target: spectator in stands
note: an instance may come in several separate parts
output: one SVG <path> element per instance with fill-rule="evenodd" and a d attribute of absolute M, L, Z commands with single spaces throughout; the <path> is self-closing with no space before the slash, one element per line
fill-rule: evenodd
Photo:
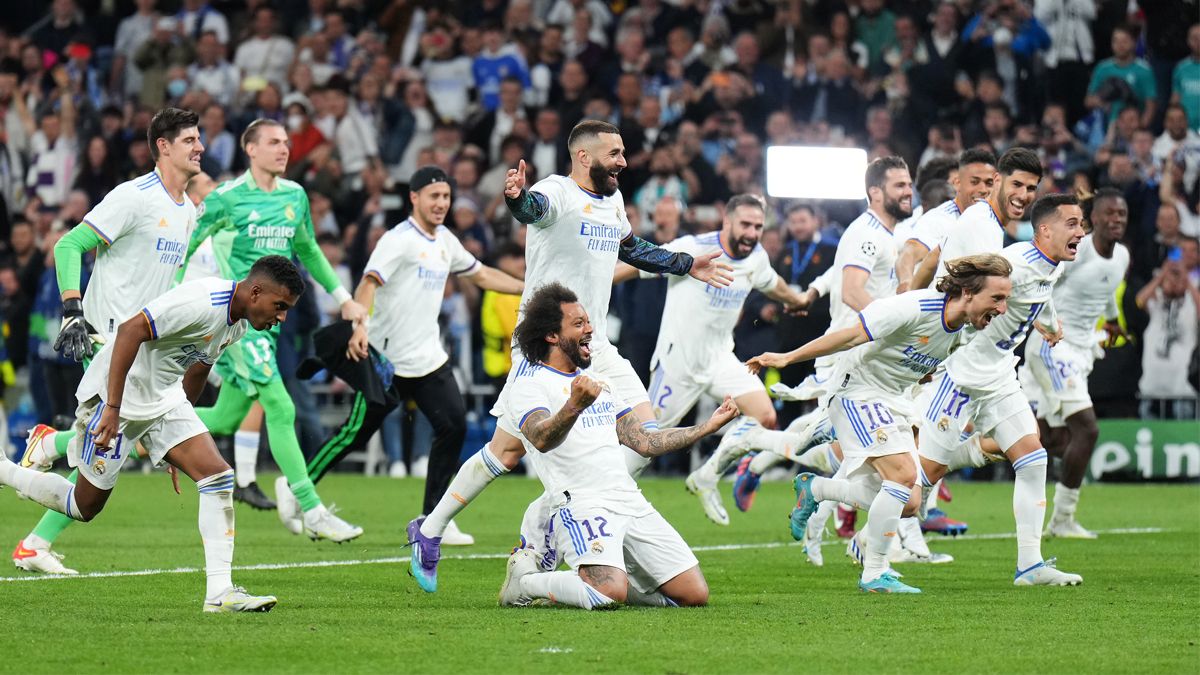
<path fill-rule="evenodd" d="M 512 77 L 520 87 L 519 95 L 530 83 L 528 69 L 523 58 L 514 44 L 505 42 L 504 32 L 498 24 L 488 24 L 483 31 L 483 51 L 473 60 L 472 71 L 475 85 L 479 93 L 480 103 L 484 111 L 493 112 L 502 106 L 503 83 Z"/>
<path fill-rule="evenodd" d="M 420 67 L 427 88 L 438 101 L 438 108 L 441 115 L 459 123 L 465 122 L 469 115 L 471 103 L 470 92 L 475 86 L 472 60 L 464 55 L 456 53 L 454 39 L 445 26 L 437 25 L 420 37 L 420 48 L 424 58 Z"/>
<path fill-rule="evenodd" d="M 79 9 L 74 0 L 52 0 L 49 14 L 31 28 L 29 33 L 32 43 L 42 50 L 57 55 L 59 62 L 65 58 L 67 45 L 73 40 L 91 35 L 83 14 Z"/>
<path fill-rule="evenodd" d="M 209 31 L 202 34 L 196 42 L 196 61 L 187 68 L 189 84 L 195 88 L 208 93 L 221 105 L 227 107 L 231 105 L 240 88 L 241 79 L 237 69 L 222 56 L 223 46 L 219 43 L 216 32 Z"/>
<path fill-rule="evenodd" d="M 1200 290 L 1190 281 L 1177 252 L 1155 275 L 1152 281 L 1139 291 L 1136 298 L 1137 305 L 1149 314 L 1149 323 L 1144 335 L 1142 374 L 1139 384 L 1140 416 L 1144 419 L 1192 419 L 1196 417 L 1197 391 L 1188 380 L 1189 370 L 1197 348 L 1197 333 L 1200 328 Z"/>
<path fill-rule="evenodd" d="M 31 137 L 31 159 L 26 180 L 28 194 L 43 207 L 55 208 L 62 204 L 71 185 L 77 168 L 76 109 L 69 87 L 67 71 L 60 65 L 53 72 L 57 95 L 57 101 L 47 101 L 38 119 L 37 130 Z"/>
<path fill-rule="evenodd" d="M 279 34 L 275 10 L 268 4 L 260 4 L 252 11 L 252 35 L 238 46 L 234 59 L 234 64 L 240 72 L 243 79 L 258 80 L 252 84 L 259 88 L 267 82 L 283 87 L 288 82 L 288 73 L 295 57 L 295 46 L 291 39 Z"/>
<path fill-rule="evenodd" d="M 310 154 L 320 146 L 328 144 L 328 140 L 312 123 L 313 106 L 307 97 L 298 93 L 291 93 L 283 100 L 286 113 L 286 121 L 291 149 L 289 157 L 289 175 L 294 175 L 292 168 L 305 164 Z"/>
<path fill-rule="evenodd" d="M 207 172 L 211 177 L 215 178 L 230 171 L 237 153 L 237 143 L 234 137 L 226 128 L 225 107 L 216 103 L 212 103 L 202 111 L 200 128 L 201 134 L 201 140 L 205 148 L 203 159 L 212 163 L 216 169 L 216 173 Z"/>
<path fill-rule="evenodd" d="M 90 204 L 98 204 L 108 192 L 112 190 L 119 182 L 116 160 L 109 148 L 108 144 L 102 136 L 97 135 L 89 139 L 82 152 L 79 163 L 79 171 L 72 188 L 87 193 Z"/>
<path fill-rule="evenodd" d="M 884 50 L 895 41 L 895 24 L 896 16 L 886 8 L 883 0 L 861 0 L 859 7 L 860 11 L 855 23 L 855 36 L 867 48 L 868 56 L 867 68 L 871 74 L 881 76 L 887 73 L 887 66 L 883 59 Z"/>
<path fill-rule="evenodd" d="M 1164 131 L 1154 142 L 1152 151 L 1155 161 L 1160 169 L 1165 171 L 1170 161 L 1183 166 L 1183 181 L 1186 192 L 1190 192 L 1200 174 L 1200 134 L 1188 127 L 1188 119 L 1186 109 L 1178 103 L 1171 103 L 1166 110 L 1164 120 Z"/>
<path fill-rule="evenodd" d="M 121 20 L 116 35 L 110 80 L 110 87 L 119 99 L 128 99 L 136 97 L 142 90 L 142 75 L 141 70 L 134 61 L 134 56 L 143 44 L 152 38 L 158 17 L 155 7 L 157 0 L 137 0 L 135 13 Z"/>
<path fill-rule="evenodd" d="M 1177 63 L 1172 75 L 1172 83 L 1171 102 L 1183 105 L 1187 113 L 1189 127 L 1195 130 L 1200 130 L 1200 24 L 1193 24 L 1187 33 L 1187 43 L 1191 55 Z"/>
<path fill-rule="evenodd" d="M 505 136 L 513 132 L 519 120 L 533 121 L 533 113 L 522 104 L 522 94 L 524 82 L 516 76 L 508 76 L 499 84 L 498 95 L 498 105 L 484 111 L 472 123 L 466 137 L 466 142 L 477 146 L 484 150 L 487 159 L 499 157 L 500 145 Z"/>
<path fill-rule="evenodd" d="M 142 72 L 142 87 L 138 99 L 141 104 L 153 109 L 160 108 L 166 98 L 168 85 L 167 72 L 172 66 L 185 66 L 193 61 L 194 51 L 191 42 L 178 34 L 179 23 L 174 17 L 161 17 L 157 22 L 151 39 L 144 41 L 134 54 L 133 62 Z"/>
<path fill-rule="evenodd" d="M 397 180 L 406 181 L 418 165 L 417 160 L 419 153 L 433 145 L 433 134 L 438 111 L 429 97 L 425 84 L 419 78 L 402 82 L 404 106 L 413 117 L 413 129 L 398 165 L 391 167 L 391 176 Z"/>
<path fill-rule="evenodd" d="M 1100 62 L 1093 71 L 1089 82 L 1085 104 L 1091 110 L 1107 110 L 1109 122 L 1113 122 L 1126 106 L 1138 109 L 1140 126 L 1150 127 L 1154 119 L 1156 108 L 1157 87 L 1153 73 L 1147 63 L 1136 56 L 1137 33 L 1130 26 L 1119 26 L 1112 31 L 1111 42 L 1113 56 Z"/>
<path fill-rule="evenodd" d="M 368 164 L 379 161 L 378 131 L 359 111 L 356 106 L 351 105 L 349 81 L 340 75 L 335 75 L 329 82 L 325 90 L 330 114 L 335 122 L 333 141 L 339 155 L 342 171 L 352 182 Z"/>

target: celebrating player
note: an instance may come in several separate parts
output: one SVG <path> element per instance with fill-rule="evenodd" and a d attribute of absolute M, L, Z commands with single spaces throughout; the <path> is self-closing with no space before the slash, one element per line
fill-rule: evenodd
<path fill-rule="evenodd" d="M 526 441 L 539 452 L 538 473 L 553 503 L 546 536 L 569 564 L 571 571 L 542 571 L 538 553 L 522 547 L 510 557 L 499 601 L 503 605 L 527 605 L 537 598 L 589 610 L 621 603 L 660 606 L 696 606 L 708 603 L 708 587 L 695 557 L 683 539 L 643 496 L 626 465 L 626 447 L 647 459 L 685 448 L 734 419 L 739 412 L 729 395 L 705 424 L 684 428 L 646 430 L 619 395 L 591 376 L 593 329 L 586 311 L 575 294 L 560 284 L 550 283 L 535 291 L 523 307 L 524 315 L 513 336 L 526 360 L 524 372 L 508 384 L 507 422 L 519 428 Z"/>
<path fill-rule="evenodd" d="M 524 160 L 507 174 L 505 189 L 506 205 L 517 220 L 529 225 L 524 300 L 542 285 L 558 282 L 575 292 L 586 312 L 596 320 L 592 354 L 596 376 L 605 379 L 615 394 L 631 406 L 636 419 L 650 430 L 657 429 L 646 390 L 630 364 L 607 341 L 605 321 L 617 259 L 644 271 L 690 276 L 720 288 L 732 282 L 732 267 L 718 259 L 720 250 L 695 256 L 658 247 L 633 235 L 618 188 L 618 175 L 625 167 L 624 146 L 617 128 L 606 122 L 585 119 L 572 129 L 567 144 L 573 160 L 570 176 L 548 176 L 526 191 Z M 510 423 L 503 389 L 492 413 L 498 416 L 497 430 L 489 444 L 466 461 L 431 514 L 408 523 L 409 542 L 413 544 L 411 571 L 423 590 L 435 592 L 441 536 L 450 519 L 481 493 L 492 480 L 514 468 L 525 454 L 520 429 Z M 531 506 L 527 542 L 542 538 L 550 513 L 549 499 L 542 499 L 539 507 Z M 531 367 L 516 357 L 507 382 L 511 382 Z"/>
<path fill-rule="evenodd" d="M 917 474 L 916 447 L 912 431 L 919 418 L 914 409 L 912 395 L 920 380 L 937 368 L 961 342 L 961 329 L 968 324 L 980 331 L 1006 310 L 1011 265 L 999 255 L 979 255 L 948 261 L 948 273 L 934 290 L 918 290 L 873 302 L 859 313 L 859 324 L 824 336 L 786 354 L 764 354 L 746 362 L 754 372 L 766 367 L 780 368 L 789 364 L 847 350 L 839 360 L 831 387 L 834 393 L 827 406 L 844 454 L 840 472 L 845 478 L 825 479 L 810 473 L 800 473 L 795 482 L 801 500 L 792 515 L 792 534 L 803 540 L 807 523 L 819 501 L 830 500 L 869 510 L 861 589 L 872 592 L 918 592 L 887 573 L 887 556 L 891 538 L 896 535 L 902 510 L 908 505 Z M 915 502 L 906 515 L 916 512 Z"/>
<path fill-rule="evenodd" d="M 519 295 L 525 287 L 522 281 L 477 261 L 442 223 L 451 205 L 451 189 L 447 175 L 435 165 L 419 168 L 409 180 L 412 213 L 408 219 L 382 236 L 367 263 L 365 274 L 356 291 L 356 300 L 365 307 L 374 307 L 370 332 L 366 321 L 357 324 L 349 345 L 349 355 L 354 361 L 369 357 L 369 343 L 385 357 L 395 370 L 391 382 L 402 401 L 411 397 L 431 422 L 434 433 L 422 513 L 430 513 L 442 496 L 455 473 L 466 430 L 465 407 L 447 355 L 440 342 L 438 319 L 447 279 L 452 272 L 484 289 Z M 363 448 L 396 406 L 372 402 L 362 393 L 357 391 L 349 417 L 322 446 L 308 464 L 308 477 L 315 483 L 348 452 Z"/>
<path fill-rule="evenodd" d="M 16 466 L 0 452 L 0 482 L 42 505 L 80 521 L 89 522 L 102 511 L 120 475 L 121 468 L 135 444 L 141 443 L 155 464 L 166 461 L 194 480 L 199 492 L 199 527 L 204 549 L 207 584 L 203 608 L 205 612 L 269 611 L 277 602 L 274 596 L 253 596 L 231 582 L 234 542 L 233 471 L 220 455 L 193 407 L 214 362 L 251 327 L 263 331 L 281 323 L 304 289 L 304 282 L 294 265 L 280 255 L 260 258 L 241 282 L 209 278 L 186 283 L 157 298 L 120 324 L 113 343 L 101 350 L 79 385 L 77 418 L 68 448 L 68 462 L 80 472 L 75 484 L 57 475 Z"/>
<path fill-rule="evenodd" d="M 995 439 L 1015 470 L 1013 501 L 1017 538 L 1016 585 L 1075 585 L 1082 582 L 1080 575 L 1064 573 L 1042 558 L 1041 543 L 1045 505 L 1047 454 L 1039 438 L 1037 422 L 1016 378 L 1014 353 L 1032 327 L 1038 329 L 1052 346 L 1063 337 L 1051 298 L 1052 287 L 1062 272 L 1060 263 L 1075 259 L 1083 235 L 1082 212 L 1074 196 L 1055 194 L 1040 198 L 1030 209 L 1035 239 L 1005 247 L 1001 253 L 1013 266 L 1009 312 L 995 320 L 946 360 L 944 373 L 925 388 L 920 405 L 925 412 L 920 426 L 921 483 L 929 489 L 946 473 L 967 422 L 972 420 L 977 431 Z M 1006 201 L 1011 216 L 1023 217 L 1027 201 L 1018 195 L 1034 193 L 1036 180 Z M 962 224 L 973 210 L 993 207 L 981 202 L 964 214 L 950 238 L 974 233 Z M 993 229 L 1000 229 L 993 213 Z"/>
<path fill-rule="evenodd" d="M 190 179 L 200 172 L 200 158 L 205 148 L 199 139 L 198 117 L 194 112 L 169 107 L 154 115 L 146 135 L 155 164 L 154 171 L 118 185 L 55 245 L 56 274 L 63 305 L 63 322 L 53 348 L 86 366 L 93 353 L 93 344 L 108 344 L 115 338 L 117 326 L 170 288 L 187 250 L 188 237 L 196 225 L 196 209 L 184 193 Z M 61 557 L 50 547 L 74 520 L 51 510 L 16 547 L 12 556 L 15 566 L 28 571 L 58 574 L 76 574 L 75 570 L 62 566 Z M 39 424 L 31 432 L 21 466 L 46 472 L 57 458 L 65 456 L 73 433 L 61 432 Z M 81 256 L 95 248 L 98 252 L 86 296 L 80 293 Z M 69 480 L 74 481 L 78 472 L 71 472 Z"/>
<path fill-rule="evenodd" d="M 242 176 L 222 184 L 205 199 L 198 226 L 188 246 L 189 257 L 207 238 L 222 232 L 234 233 L 223 271 L 229 278 L 239 278 L 260 258 L 267 255 L 297 256 L 316 281 L 340 303 L 343 319 L 360 322 L 368 317 L 364 308 L 350 297 L 315 241 L 307 195 L 301 185 L 283 178 L 290 152 L 287 133 L 282 124 L 270 119 L 255 119 L 242 134 L 242 145 L 251 166 Z M 215 406 L 196 411 L 211 432 L 217 435 L 234 435 L 256 399 L 263 406 L 272 455 L 283 474 L 275 483 L 279 517 L 291 532 L 341 542 L 360 536 L 363 530 L 344 521 L 324 507 L 308 474 L 295 431 L 295 406 L 281 379 L 274 352 L 280 329 L 276 326 L 267 331 L 249 330 L 240 343 L 227 351 L 215 367 L 223 382 Z"/>
<path fill-rule="evenodd" d="M 732 395 L 742 413 L 754 417 L 763 428 L 775 428 L 775 410 L 760 380 L 748 372 L 733 353 L 733 332 L 749 292 L 756 289 L 794 311 L 808 307 L 808 297 L 793 291 L 773 269 L 768 255 L 758 243 L 764 226 L 765 211 L 761 199 L 744 193 L 728 200 L 722 230 L 703 235 L 682 237 L 664 246 L 668 250 L 685 252 L 694 256 L 720 251 L 733 268 L 733 282 L 726 288 L 716 288 L 694 279 L 678 276 L 669 281 L 658 340 L 652 360 L 653 368 L 649 396 L 659 426 L 676 426 L 705 392 L 719 399 Z M 699 496 L 709 518 L 722 525 L 730 523 L 717 488 L 718 472 L 697 470 L 686 480 L 689 491 Z M 623 281 L 639 274 L 635 268 L 622 264 L 613 281 Z"/>
<path fill-rule="evenodd" d="M 1120 242 L 1124 235 L 1128 218 L 1128 208 L 1121 192 L 1114 188 L 1101 188 L 1094 197 L 1091 216 L 1093 231 L 1080 242 L 1075 261 L 1066 266 L 1053 290 L 1053 301 L 1063 325 L 1063 339 L 1053 345 L 1038 332 L 1031 333 L 1025 350 L 1026 356 L 1021 372 L 1025 392 L 1035 407 L 1042 438 L 1050 452 L 1062 458 L 1062 475 L 1055 488 L 1053 512 L 1046 530 L 1050 536 L 1093 539 L 1096 535 L 1082 527 L 1074 518 L 1080 487 L 1099 434 L 1095 413 L 1088 390 L 1088 380 L 1099 345 L 1095 328 L 1102 317 L 1109 340 L 1124 333 L 1119 326 L 1115 292 L 1124 278 L 1131 256 Z"/>

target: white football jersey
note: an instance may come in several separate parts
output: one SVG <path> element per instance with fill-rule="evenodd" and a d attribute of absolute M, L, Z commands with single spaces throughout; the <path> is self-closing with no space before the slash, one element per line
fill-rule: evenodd
<path fill-rule="evenodd" d="M 576 294 L 587 313 L 594 330 L 593 351 L 608 347 L 607 320 L 613 275 L 618 258 L 620 243 L 633 232 L 628 220 L 620 191 L 606 197 L 589 192 L 566 176 L 552 175 L 536 183 L 530 190 L 546 197 L 548 211 L 540 220 L 528 227 L 526 250 L 527 269 L 521 305 L 539 288 L 553 282 L 561 283 Z"/>
<path fill-rule="evenodd" d="M 954 199 L 950 199 L 923 214 L 922 218 L 915 223 L 906 241 L 916 241 L 929 250 L 939 245 L 954 225 L 962 213 Z"/>
<path fill-rule="evenodd" d="M 924 205 L 918 205 L 913 210 L 912 215 L 897 223 L 894 228 L 893 237 L 896 246 L 897 254 L 901 251 L 906 241 L 911 238 L 916 224 L 925 212 Z"/>
<path fill-rule="evenodd" d="M 597 399 L 578 418 L 560 445 L 544 453 L 537 452 L 537 472 L 540 480 L 556 505 L 569 498 L 573 501 L 583 500 L 590 504 L 598 503 L 615 512 L 630 515 L 641 515 L 652 508 L 627 470 L 625 456 L 628 451 L 619 443 L 616 431 L 617 420 L 633 411 L 605 386 Z M 591 375 L 589 370 L 565 373 L 543 365 L 521 364 L 525 367 L 506 387 L 509 403 L 510 422 L 519 430 L 531 412 L 543 410 L 553 414 L 560 410 L 569 398 L 573 378 L 580 372 Z"/>
<path fill-rule="evenodd" d="M 857 319 L 857 313 L 842 301 L 842 275 L 845 267 L 859 267 L 870 273 L 865 288 L 872 300 L 894 296 L 897 282 L 895 271 L 896 251 L 893 234 L 869 208 L 851 223 L 839 241 L 833 265 L 834 272 L 830 292 L 831 331 L 851 326 Z"/>
<path fill-rule="evenodd" d="M 1130 260 L 1130 255 L 1126 247 L 1119 243 L 1115 243 L 1112 258 L 1105 258 L 1097 252 L 1091 233 L 1080 241 L 1076 261 L 1063 263 L 1063 271 L 1053 290 L 1053 300 L 1063 326 L 1064 341 L 1083 350 L 1091 350 L 1096 343 L 1095 332 L 1100 318 L 1117 318 L 1116 290 L 1125 276 Z"/>
<path fill-rule="evenodd" d="M 975 203 L 962 212 L 953 225 L 948 227 L 940 241 L 941 250 L 938 271 L 935 277 L 934 283 L 945 275 L 945 262 L 959 257 L 984 253 L 999 253 L 1004 247 L 1004 238 L 1005 232 L 999 218 L 988 201 L 984 200 Z"/>
<path fill-rule="evenodd" d="M 191 233 L 197 222 L 196 208 L 186 196 L 178 203 L 170 196 L 155 171 L 116 186 L 84 217 L 83 223 L 92 228 L 105 244 L 99 247 L 95 267 L 83 298 L 84 318 L 107 340 L 113 340 L 118 325 L 135 314 L 150 301 L 170 289 L 178 270 L 184 261 Z"/>
<path fill-rule="evenodd" d="M 470 275 L 479 271 L 481 264 L 445 226 L 439 225 L 432 238 L 410 218 L 382 236 L 367 263 L 364 274 L 374 277 L 381 286 L 375 296 L 373 317 L 369 330 L 370 343 L 395 366 L 395 375 L 402 377 L 421 377 L 441 367 L 448 359 L 440 338 L 438 317 L 443 300 L 446 281 L 450 274 Z"/>
<path fill-rule="evenodd" d="M 1035 321 L 1049 328 L 1056 326 L 1057 320 L 1052 301 L 1052 290 L 1063 268 L 1049 258 L 1031 242 L 1021 242 L 1004 248 L 1001 253 L 1014 268 L 1011 275 L 1012 293 L 1008 300 L 1006 313 L 994 318 L 985 329 L 974 334 L 966 345 L 954 353 L 945 363 L 952 380 L 960 384 L 979 389 L 990 389 L 1009 378 L 1015 378 L 1016 348 L 1025 340 Z"/>
<path fill-rule="evenodd" d="M 733 282 L 722 289 L 687 276 L 670 275 L 661 324 L 652 365 L 664 361 L 670 365 L 670 370 L 684 370 L 703 380 L 706 373 L 711 374 L 711 366 L 722 353 L 732 352 L 734 346 L 733 331 L 741 314 L 745 300 L 752 290 L 766 291 L 775 286 L 779 277 L 772 268 L 768 254 L 760 245 L 744 258 L 734 258 L 725 251 L 718 231 L 698 236 L 685 236 L 665 245 L 664 248 L 696 256 L 719 250 L 725 254 L 719 259 L 733 267 Z"/>
<path fill-rule="evenodd" d="M 838 372 L 834 385 L 846 390 L 848 398 L 871 398 L 857 393 L 863 391 L 901 396 L 928 374 L 933 372 L 961 343 L 962 328 L 950 330 L 944 319 L 946 294 L 931 290 L 921 289 L 874 301 L 860 313 L 859 318 L 871 341 L 847 352 L 838 362 Z"/>
<path fill-rule="evenodd" d="M 231 302 L 238 283 L 211 277 L 182 284 L 151 300 L 140 310 L 142 318 L 149 325 L 152 339 L 141 345 L 129 372 L 120 409 L 120 417 L 131 420 L 146 420 L 155 418 L 187 401 L 182 382 L 185 373 L 194 363 L 214 364 L 224 349 L 244 336 L 249 326 L 246 320 L 233 321 L 230 316 Z M 84 402 L 96 396 L 107 400 L 112 342 L 101 350 L 85 372 L 77 391 L 78 401 Z"/>

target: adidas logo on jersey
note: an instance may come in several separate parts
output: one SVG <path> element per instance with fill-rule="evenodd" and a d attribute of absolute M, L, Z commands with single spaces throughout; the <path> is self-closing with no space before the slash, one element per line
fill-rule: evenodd
<path fill-rule="evenodd" d="M 259 218 L 260 216 L 256 210 L 252 210 L 248 217 L 248 220 L 255 220 Z"/>
<path fill-rule="evenodd" d="M 592 213 L 592 208 L 591 204 L 584 204 L 586 205 L 582 208 L 583 213 Z"/>
<path fill-rule="evenodd" d="M 170 225 L 165 217 L 161 218 L 158 223 L 158 227 L 161 228 L 166 228 Z"/>

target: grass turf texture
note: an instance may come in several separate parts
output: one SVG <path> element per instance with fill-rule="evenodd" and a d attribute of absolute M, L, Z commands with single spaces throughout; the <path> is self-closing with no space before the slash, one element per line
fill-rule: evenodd
<path fill-rule="evenodd" d="M 949 540 L 932 536 L 932 548 L 956 556 L 952 565 L 898 565 L 923 596 L 862 595 L 841 541 L 825 547 L 826 567 L 810 567 L 788 535 L 786 516 L 792 500 L 788 484 L 766 484 L 749 515 L 733 511 L 731 527 L 710 525 L 680 480 L 644 480 L 647 496 L 693 546 L 780 543 L 774 548 L 711 550 L 697 553 L 713 593 L 709 608 L 682 610 L 628 608 L 595 613 L 559 608 L 500 609 L 495 598 L 504 573 L 504 559 L 444 560 L 437 595 L 426 595 L 408 576 L 403 527 L 420 501 L 420 481 L 334 475 L 320 485 L 324 499 L 340 503 L 345 517 L 367 530 L 361 539 L 341 546 L 288 535 L 274 516 L 238 505 L 236 565 L 405 558 L 404 562 L 271 570 L 235 570 L 234 580 L 252 592 L 276 594 L 281 602 L 271 614 L 205 615 L 200 612 L 203 573 L 0 583 L 0 626 L 7 637 L 0 672 L 483 672 L 488 671 L 583 672 L 1196 672 L 1200 667 L 1200 517 L 1200 489 L 1195 486 L 1088 486 L 1083 494 L 1080 518 L 1091 529 L 1164 527 L 1162 534 L 1106 534 L 1096 541 L 1047 541 L 1045 554 L 1059 557 L 1063 569 L 1084 575 L 1085 585 L 1075 588 L 1016 588 L 1011 584 L 1016 545 L 1013 539 Z M 185 481 L 184 496 L 174 496 L 164 475 L 125 474 L 107 509 L 94 524 L 72 527 L 57 547 L 81 573 L 202 566 L 194 488 Z M 444 555 L 499 554 L 511 548 L 522 513 L 541 485 L 519 477 L 498 480 L 457 522 L 479 542 L 473 547 L 444 549 Z M 971 535 L 1013 532 L 1009 484 L 957 484 L 949 513 L 970 523 Z M 0 543 L 12 547 L 32 526 L 42 509 L 0 491 Z M 0 578 L 31 576 L 4 563 Z"/>

